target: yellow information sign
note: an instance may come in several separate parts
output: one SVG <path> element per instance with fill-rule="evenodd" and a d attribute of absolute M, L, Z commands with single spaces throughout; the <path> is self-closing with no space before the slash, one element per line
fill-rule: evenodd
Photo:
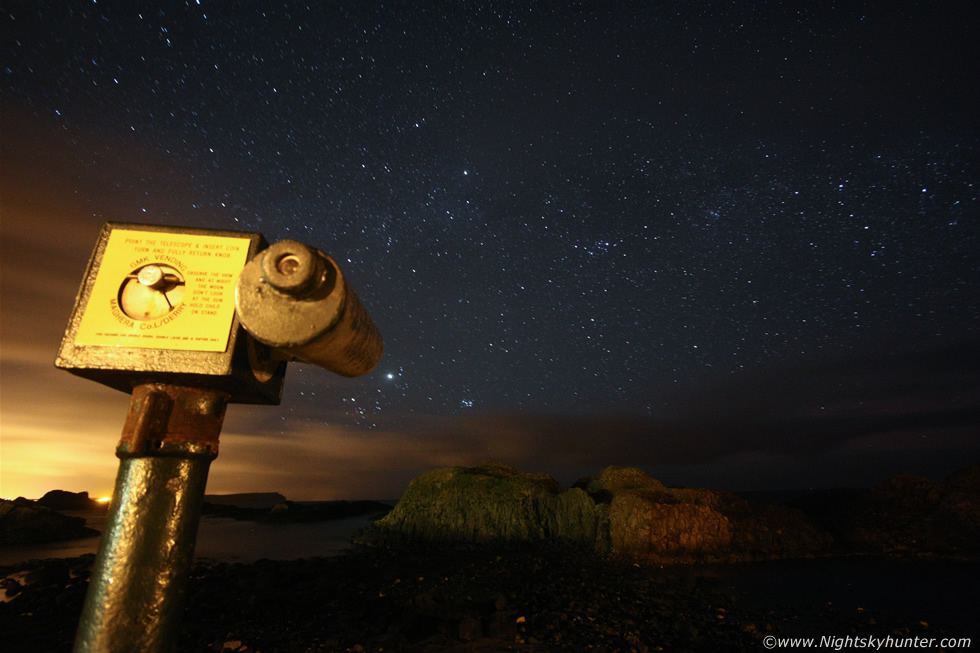
<path fill-rule="evenodd" d="M 235 280 L 247 261 L 250 238 L 116 229 L 111 233 L 75 338 L 75 345 L 116 346 L 214 352 L 226 349 L 235 311 L 234 296 Z"/>

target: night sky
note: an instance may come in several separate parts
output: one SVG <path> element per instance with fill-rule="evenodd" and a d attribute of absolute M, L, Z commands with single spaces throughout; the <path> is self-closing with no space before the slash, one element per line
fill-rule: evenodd
<path fill-rule="evenodd" d="M 308 365 L 290 364 L 281 407 L 230 406 L 210 492 L 278 490 L 295 499 L 398 497 L 411 477 L 434 467 L 496 459 L 526 471 L 551 473 L 564 485 L 611 464 L 638 466 L 667 483 L 738 490 L 872 485 L 897 472 L 939 477 L 980 458 L 980 230 L 978 226 L 980 7 L 976 2 L 656 2 L 234 3 L 200 3 L 4 2 L 1 14 L 2 210 L 2 496 L 39 496 L 52 487 L 108 493 L 118 464 L 113 454 L 129 401 L 125 395 L 53 368 L 53 361 L 99 228 L 107 220 L 262 232 L 270 242 L 294 237 L 335 257 L 385 338 L 385 356 L 373 373 L 352 381 Z"/>

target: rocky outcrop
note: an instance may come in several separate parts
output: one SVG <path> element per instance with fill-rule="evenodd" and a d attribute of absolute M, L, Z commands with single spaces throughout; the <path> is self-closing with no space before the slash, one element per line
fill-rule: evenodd
<path fill-rule="evenodd" d="M 635 468 L 609 467 L 594 479 L 585 479 L 564 493 L 551 476 L 522 473 L 508 466 L 490 462 L 470 468 L 456 467 L 431 471 L 414 479 L 402 499 L 389 515 L 361 532 L 354 541 L 363 544 L 390 544 L 416 541 L 469 543 L 558 539 L 587 544 L 604 553 L 652 561 L 734 560 L 805 556 L 824 552 L 830 545 L 830 537 L 797 510 L 787 508 L 758 510 L 731 493 L 683 488 L 669 488 Z"/>
<path fill-rule="evenodd" d="M 101 504 L 95 500 L 90 498 L 88 492 L 73 492 L 61 490 L 51 490 L 35 502 L 38 505 L 46 507 L 56 511 L 60 511 L 69 510 L 73 511 L 94 510 L 106 509 L 105 504 Z"/>
<path fill-rule="evenodd" d="M 490 461 L 471 468 L 455 467 L 430 471 L 414 479 L 394 509 L 358 536 L 357 542 L 373 544 L 414 541 L 455 542 L 527 541 L 557 538 L 592 542 L 596 536 L 596 511 L 594 502 L 581 488 L 563 492 L 555 480 L 546 475 L 522 473 L 509 466 Z"/>
<path fill-rule="evenodd" d="M 910 475 L 896 476 L 873 488 L 865 490 L 831 490 L 814 493 L 791 502 L 833 535 L 837 552 L 843 553 L 934 555 L 975 558 L 980 555 L 980 463 L 955 472 L 939 483 Z"/>
<path fill-rule="evenodd" d="M 835 490 L 819 492 L 787 503 L 757 506 L 732 493 L 701 489 L 668 487 L 636 468 L 607 467 L 597 477 L 580 480 L 572 489 L 563 492 L 552 477 L 522 473 L 508 466 L 490 462 L 469 468 L 456 467 L 432 471 L 415 478 L 391 514 L 355 536 L 355 543 L 381 545 L 416 541 L 476 543 L 551 540 L 562 539 L 591 546 L 601 553 L 654 562 L 730 561 L 809 557 L 834 554 L 921 555 L 977 559 L 980 555 L 980 464 L 959 471 L 939 483 L 912 476 L 898 476 L 870 490 Z"/>
<path fill-rule="evenodd" d="M 86 527 L 84 518 L 67 516 L 35 502 L 22 498 L 14 500 L 0 500 L 0 544 L 32 544 L 52 541 L 74 539 L 97 536 L 100 532 Z"/>
<path fill-rule="evenodd" d="M 732 493 L 690 488 L 669 488 L 635 468 L 608 467 L 598 477 L 579 482 L 599 504 L 608 503 L 608 517 L 601 526 L 601 532 L 608 533 L 608 541 L 599 545 L 615 554 L 661 561 L 738 560 L 801 557 L 819 554 L 829 549 L 831 542 L 829 535 L 810 521 L 801 511 L 783 506 L 754 507 Z"/>

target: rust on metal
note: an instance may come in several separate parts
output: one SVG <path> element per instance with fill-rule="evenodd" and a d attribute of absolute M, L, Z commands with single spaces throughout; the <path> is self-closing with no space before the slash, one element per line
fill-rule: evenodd
<path fill-rule="evenodd" d="M 135 387 L 119 446 L 119 452 L 132 455 L 167 450 L 174 445 L 189 444 L 196 445 L 217 456 L 220 432 L 229 398 L 228 394 L 213 390 L 161 384 L 146 384 Z"/>

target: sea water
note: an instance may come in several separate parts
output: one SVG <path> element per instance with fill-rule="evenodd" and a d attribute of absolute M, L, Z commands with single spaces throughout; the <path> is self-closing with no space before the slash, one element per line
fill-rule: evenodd
<path fill-rule="evenodd" d="M 230 518 L 205 516 L 201 518 L 195 549 L 195 559 L 200 560 L 249 563 L 261 559 L 284 560 L 338 555 L 350 547 L 350 538 L 357 530 L 370 524 L 372 516 L 361 516 L 343 519 L 304 523 L 263 523 L 235 520 Z M 0 547 L 0 565 L 11 565 L 34 559 L 69 558 L 96 553 L 101 537 L 96 537 L 39 544 Z M 65 511 L 67 515 L 85 517 L 87 527 L 103 532 L 105 524 L 105 512 Z"/>

